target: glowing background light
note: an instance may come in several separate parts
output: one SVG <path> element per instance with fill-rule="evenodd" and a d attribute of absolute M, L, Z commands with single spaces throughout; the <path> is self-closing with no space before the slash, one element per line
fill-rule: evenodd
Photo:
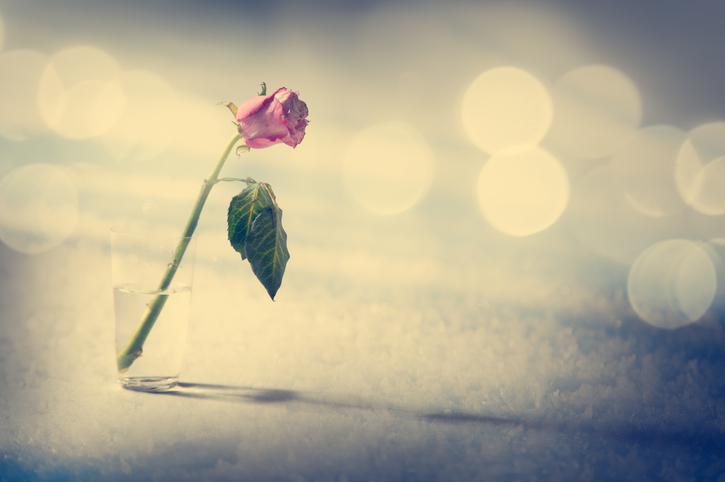
<path fill-rule="evenodd" d="M 118 80 L 119 86 L 126 100 L 125 109 L 114 125 L 102 134 L 101 138 L 108 151 L 116 158 L 143 161 L 153 158 L 168 148 L 174 137 L 175 128 L 185 116 L 183 106 L 179 105 L 173 87 L 166 81 L 157 75 L 150 72 L 140 71 L 128 71 L 121 74 Z"/>
<path fill-rule="evenodd" d="M 170 126 L 157 126 L 154 131 L 171 127 L 173 135 L 171 148 L 176 152 L 201 158 L 218 156 L 219 145 L 224 145 L 235 132 L 232 122 L 234 118 L 227 108 L 216 103 L 206 98 L 186 92 L 176 92 L 176 102 L 166 113 L 166 119 L 171 122 Z M 178 122 L 173 120 L 178 118 Z"/>
<path fill-rule="evenodd" d="M 60 51 L 54 55 L 42 75 L 38 93 L 38 102 L 41 114 L 47 125 L 59 135 L 71 139 L 83 139 L 100 135 L 108 130 L 122 116 L 126 100 L 116 79 L 121 70 L 117 62 L 108 53 L 93 47 L 74 47 Z"/>
<path fill-rule="evenodd" d="M 678 153 L 675 167 L 676 184 L 680 194 L 687 204 L 700 213 L 708 215 L 718 215 L 725 214 L 725 122 L 715 122 L 699 126 L 688 133 L 687 138 Z"/>
<path fill-rule="evenodd" d="M 0 135 L 10 140 L 22 141 L 44 131 L 44 125 L 41 119 L 36 100 L 41 74 L 44 70 L 48 62 L 48 57 L 42 53 L 34 50 L 21 49 L 3 53 L 0 57 L 0 104 Z"/>
<path fill-rule="evenodd" d="M 569 186 L 566 173 L 557 159 L 540 147 L 514 155 L 495 155 L 489 159 L 481 171 L 478 179 L 477 190 L 479 205 L 486 219 L 498 230 L 514 236 L 526 236 L 546 229 L 558 219 L 566 207 L 569 197 Z"/>
<path fill-rule="evenodd" d="M 611 154 L 626 144 L 633 133 L 640 125 L 642 114 L 641 100 L 636 86 L 626 75 L 611 67 L 598 65 L 577 68 L 568 72 L 556 81 L 552 87 L 554 110 L 553 122 L 546 140 L 547 144 L 572 156 L 583 159 L 601 158 Z"/>
<path fill-rule="evenodd" d="M 628 295 L 633 308 L 641 318 L 657 328 L 674 329 L 696 321 L 707 311 L 713 301 L 716 290 L 716 273 L 712 260 L 704 249 L 694 241 L 675 239 L 660 242 L 645 250 L 637 259 L 631 268 L 627 282 Z"/>
<path fill-rule="evenodd" d="M 347 148 L 342 163 L 342 173 L 345 184 L 352 197 L 364 208 L 377 214 L 388 215 L 399 213 L 409 209 L 419 201 L 428 190 L 432 181 L 434 162 L 433 154 L 425 139 L 409 125 L 399 122 L 391 122 L 376 125 L 361 132 L 355 137 Z"/>
<path fill-rule="evenodd" d="M 488 70 L 477 77 L 468 88 L 463 98 L 461 112 L 464 131 L 477 147 L 488 153 L 512 154 L 533 148 L 539 143 L 548 130 L 552 120 L 552 105 L 550 96 L 543 85 L 534 77 L 526 71 L 512 67 L 501 67 Z"/>
<path fill-rule="evenodd" d="M 696 200 L 692 206 L 701 213 L 711 215 L 721 215 L 725 214 L 725 156 L 721 156 L 706 164 L 702 169 L 700 176 L 701 182 Z"/>
<path fill-rule="evenodd" d="M 79 202 L 76 187 L 64 172 L 58 168 L 45 164 L 31 164 L 16 169 L 4 177 L 0 183 L 0 239 L 7 245 L 19 252 L 34 254 L 49 250 L 63 242 L 72 232 L 79 214 Z"/>
<path fill-rule="evenodd" d="M 693 145 L 691 139 L 686 139 L 678 153 L 675 174 L 678 191 L 685 202 L 690 205 L 694 203 L 698 195 L 701 185 L 702 180 L 701 176 L 703 164 L 699 157 L 698 153 Z"/>
<path fill-rule="evenodd" d="M 636 132 L 625 146 L 612 157 L 614 172 L 625 193 L 627 201 L 638 211 L 649 216 L 660 217 L 677 211 L 685 207 L 675 184 L 675 166 L 677 154 L 685 138 L 685 133 L 680 129 L 670 126 L 659 125 L 644 128 Z"/>

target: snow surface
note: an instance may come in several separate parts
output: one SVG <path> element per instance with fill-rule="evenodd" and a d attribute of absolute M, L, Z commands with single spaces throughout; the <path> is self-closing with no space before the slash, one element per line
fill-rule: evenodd
<path fill-rule="evenodd" d="M 326 249 L 337 265 L 315 272 L 312 264 L 294 260 L 316 255 L 297 245 L 276 303 L 271 302 L 235 253 L 210 232 L 200 238 L 191 322 L 181 388 L 161 395 L 121 390 L 115 379 L 108 246 L 87 241 L 72 243 L 33 257 L 1 248 L 4 284 L 2 294 L 1 450 L 3 475 L 8 480 L 35 478 L 42 480 L 237 480 L 480 480 L 485 479 L 672 480 L 687 477 L 716 480 L 725 469 L 720 449 L 725 441 L 725 407 L 722 351 L 725 335 L 717 320 L 668 332 L 649 326 L 634 316 L 619 288 L 606 293 L 566 284 L 561 272 L 553 276 L 521 259 L 518 269 L 503 256 L 479 256 L 452 264 L 443 250 L 427 260 L 436 267 L 416 267 L 404 252 L 416 243 L 415 228 L 404 224 L 396 234 L 412 238 L 393 249 L 371 248 L 365 255 L 380 262 L 379 273 L 357 275 L 360 253 Z M 381 232 L 380 220 L 368 219 L 368 230 Z M 386 257 L 413 267 L 399 271 Z"/>

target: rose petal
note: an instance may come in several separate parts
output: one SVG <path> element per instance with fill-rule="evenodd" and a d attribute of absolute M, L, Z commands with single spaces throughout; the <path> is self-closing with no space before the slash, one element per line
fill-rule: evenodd
<path fill-rule="evenodd" d="M 240 134 L 250 148 L 265 148 L 280 143 L 284 143 L 294 148 L 303 140 L 308 122 L 306 118 L 308 112 L 307 105 L 300 100 L 297 93 L 283 87 L 268 96 L 258 96 L 244 102 L 237 110 L 237 120 Z"/>

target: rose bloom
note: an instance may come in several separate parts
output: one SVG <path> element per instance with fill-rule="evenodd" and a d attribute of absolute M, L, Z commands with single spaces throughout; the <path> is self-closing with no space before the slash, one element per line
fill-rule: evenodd
<path fill-rule="evenodd" d="M 236 118 L 240 135 L 250 148 L 259 149 L 269 147 L 279 143 L 283 143 L 294 148 L 303 141 L 307 124 L 308 109 L 306 103 L 300 100 L 297 93 L 283 87 L 266 96 L 256 96 L 246 101 L 237 109 Z"/>

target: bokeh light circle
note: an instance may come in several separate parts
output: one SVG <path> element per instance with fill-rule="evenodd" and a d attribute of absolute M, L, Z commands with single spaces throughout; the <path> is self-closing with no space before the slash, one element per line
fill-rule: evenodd
<path fill-rule="evenodd" d="M 475 145 L 487 153 L 512 154 L 532 149 L 543 139 L 552 122 L 552 101 L 545 87 L 534 76 L 523 70 L 512 67 L 500 67 L 488 70 L 477 77 L 468 88 L 463 98 L 461 112 L 464 131 Z"/>
<path fill-rule="evenodd" d="M 117 62 L 108 53 L 96 48 L 83 46 L 66 49 L 54 55 L 41 77 L 37 100 L 42 117 L 46 124 L 60 136 L 71 139 L 83 139 L 97 136 L 107 131 L 121 116 L 125 107 L 126 99 L 116 79 L 121 70 Z"/>
<path fill-rule="evenodd" d="M 342 162 L 342 172 L 345 185 L 352 196 L 362 207 L 376 214 L 389 215 L 402 212 L 412 207 L 428 192 L 432 181 L 434 166 L 434 156 L 425 139 L 413 127 L 401 122 L 389 122 L 373 126 L 359 133 L 348 146 Z"/>
<path fill-rule="evenodd" d="M 560 217 L 567 205 L 569 198 L 569 184 L 567 174 L 558 160 L 548 152 L 539 147 L 528 151 L 512 155 L 495 155 L 490 158 L 481 171 L 477 185 L 477 194 L 480 207 L 489 223 L 500 231 L 513 236 L 526 236 L 544 230 L 550 226 Z"/>
<path fill-rule="evenodd" d="M 76 187 L 67 175 L 59 168 L 45 164 L 31 164 L 14 169 L 0 181 L 0 240 L 16 251 L 31 254 L 39 253 L 50 249 L 62 243 L 74 229 L 79 213 L 79 201 Z"/>
<path fill-rule="evenodd" d="M 168 119 L 183 118 L 187 115 L 177 98 L 174 88 L 165 80 L 150 72 L 135 70 L 121 73 L 118 82 L 127 102 L 123 113 L 116 123 L 101 136 L 104 145 L 111 155 L 117 159 L 143 161 L 151 159 L 165 151 L 171 144 L 178 125 Z"/>
<path fill-rule="evenodd" d="M 677 155 L 675 172 L 676 184 L 682 199 L 694 209 L 703 214 L 713 216 L 725 214 L 725 122 L 715 122 L 702 125 L 689 132 Z"/>
<path fill-rule="evenodd" d="M 16 141 L 24 141 L 32 136 L 45 130 L 45 125 L 41 119 L 36 100 L 41 75 L 48 63 L 48 57 L 38 51 L 30 50 L 14 50 L 0 55 L 0 106 L 0 135 L 8 139 Z"/>
<path fill-rule="evenodd" d="M 166 112 L 166 120 L 178 118 L 184 122 L 171 122 L 171 131 L 172 136 L 170 149 L 186 156 L 204 158 L 211 156 L 217 156 L 218 146 L 224 145 L 229 141 L 230 127 L 234 130 L 234 125 L 230 123 L 230 114 L 223 105 L 217 105 L 216 101 L 188 92 L 177 91 L 171 95 L 175 98 L 173 104 Z M 163 133 L 164 139 L 167 133 L 160 130 L 167 126 L 154 126 L 154 131 Z M 158 104 L 154 109 L 159 108 Z"/>
<path fill-rule="evenodd" d="M 687 325 L 699 319 L 711 305 L 715 295 L 717 283 L 715 267 L 709 255 L 699 244 L 689 240 L 673 239 L 660 242 L 646 249 L 637 259 L 630 270 L 627 285 L 629 299 L 634 310 L 644 321 L 659 328 L 672 329 Z"/>
<path fill-rule="evenodd" d="M 685 139 L 685 133 L 681 130 L 667 125 L 657 125 L 643 128 L 637 131 L 626 145 L 611 158 L 614 172 L 624 191 L 627 201 L 638 211 L 648 216 L 659 217 L 678 211 L 684 207 L 675 182 L 675 165 L 678 152 Z"/>
<path fill-rule="evenodd" d="M 575 69 L 563 75 L 552 87 L 552 95 L 554 107 L 553 123 L 547 136 L 546 143 L 557 150 L 580 159 L 593 159 L 608 156 L 624 146 L 640 124 L 642 115 L 641 99 L 635 84 L 621 72 L 608 66 L 594 65 Z"/>

